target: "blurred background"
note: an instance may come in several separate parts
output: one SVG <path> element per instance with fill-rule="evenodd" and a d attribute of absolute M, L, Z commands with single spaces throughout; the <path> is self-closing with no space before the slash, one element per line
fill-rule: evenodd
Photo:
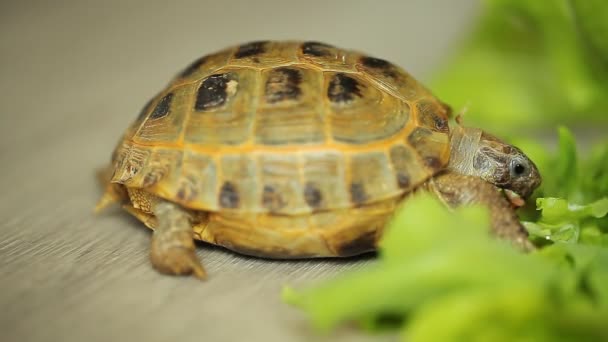
<path fill-rule="evenodd" d="M 604 28 L 603 21 L 588 21 L 584 28 L 577 24 L 577 13 L 596 13 L 598 8 L 553 6 L 559 2 L 491 1 L 464 0 L 352 1 L 255 1 L 53 0 L 1 1 L 0 6 L 0 189 L 0 273 L 4 275 L 0 287 L 0 330 L 11 340 L 71 340 L 146 339 L 150 341 L 170 339 L 199 340 L 202 335 L 213 340 L 233 340 L 245 333 L 253 340 L 309 340 L 303 326 L 294 325 L 295 313 L 285 309 L 276 296 L 282 284 L 326 276 L 355 265 L 336 262 L 275 263 L 238 257 L 219 249 L 198 248 L 213 279 L 207 284 L 156 275 L 146 262 L 149 232 L 122 213 L 95 218 L 90 214 L 99 193 L 93 171 L 107 161 L 118 138 L 144 105 L 172 76 L 196 58 L 226 46 L 259 39 L 296 39 L 317 40 L 366 52 L 401 65 L 458 110 L 468 107 L 466 121 L 509 136 L 518 131 L 553 130 L 558 122 L 583 125 L 604 137 L 606 117 L 600 104 L 606 98 L 600 72 L 605 66 L 605 40 L 597 39 L 595 24 Z"/>

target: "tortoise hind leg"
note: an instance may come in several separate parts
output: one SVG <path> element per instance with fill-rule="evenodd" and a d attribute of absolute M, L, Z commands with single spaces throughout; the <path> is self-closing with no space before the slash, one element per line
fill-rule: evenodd
<path fill-rule="evenodd" d="M 162 273 L 176 275 L 184 275 L 191 274 L 200 279 L 206 279 L 206 273 L 195 253 L 195 245 L 193 239 L 193 230 L 188 213 L 175 204 L 170 202 L 159 199 L 153 206 L 153 211 L 158 221 L 152 237 L 150 255 L 150 259 L 153 266 Z"/>
<path fill-rule="evenodd" d="M 514 210 L 508 200 L 497 190 L 495 186 L 487 182 L 480 178 L 448 172 L 437 176 L 429 181 L 428 186 L 444 203 L 451 207 L 456 207 L 471 204 L 480 204 L 485 206 L 489 209 L 490 213 L 492 231 L 493 235 L 510 241 L 519 248 L 525 251 L 529 251 L 535 248 L 528 238 L 527 232 L 520 222 Z"/>

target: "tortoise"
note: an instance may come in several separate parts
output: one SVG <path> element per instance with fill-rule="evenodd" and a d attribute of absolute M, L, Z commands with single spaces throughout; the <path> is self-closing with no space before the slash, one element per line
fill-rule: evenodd
<path fill-rule="evenodd" d="M 254 41 L 204 56 L 181 71 L 167 87 L 149 101 L 115 148 L 105 181 L 105 192 L 97 206 L 98 210 L 114 202 L 121 202 L 126 210 L 153 230 L 150 258 L 155 269 L 167 274 L 192 274 L 202 279 L 207 275 L 195 254 L 194 238 L 247 255 L 269 258 L 346 257 L 375 250 L 384 225 L 401 202 L 416 191 L 431 191 L 450 207 L 478 203 L 490 207 L 493 234 L 511 241 L 525 251 L 532 248 L 514 210 L 542 182 L 536 166 L 521 150 L 480 129 L 463 126 L 460 120 L 451 125 L 452 110 L 403 69 L 388 61 L 316 41 Z"/>

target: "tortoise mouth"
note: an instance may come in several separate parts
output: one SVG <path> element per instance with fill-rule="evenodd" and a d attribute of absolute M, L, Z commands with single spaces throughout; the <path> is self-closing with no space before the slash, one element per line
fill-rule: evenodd
<path fill-rule="evenodd" d="M 525 201 L 523 197 L 517 193 L 509 189 L 503 189 L 503 194 L 504 192 L 505 196 L 514 207 L 517 208 L 521 207 L 525 205 Z"/>

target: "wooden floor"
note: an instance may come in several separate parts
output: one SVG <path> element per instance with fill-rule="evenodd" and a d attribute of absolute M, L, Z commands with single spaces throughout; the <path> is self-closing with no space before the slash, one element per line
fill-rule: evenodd
<path fill-rule="evenodd" d="M 197 249 L 211 276 L 205 284 L 193 279 L 162 276 L 151 270 L 147 258 L 150 231 L 116 208 L 96 218 L 91 211 L 100 193 L 94 179 L 94 170 L 108 161 L 113 145 L 147 99 L 161 88 L 174 73 L 200 55 L 227 45 L 254 39 L 313 39 L 356 48 L 397 62 L 421 78 L 437 62 L 458 34 L 464 30 L 477 1 L 382 1 L 357 5 L 352 1 L 301 1 L 286 5 L 277 0 L 252 7 L 252 1 L 63 1 L 31 1 L 0 5 L 0 190 L 0 341 L 230 341 L 393 340 L 395 336 L 369 337 L 345 328 L 332 336 L 321 338 L 313 334 L 302 314 L 280 302 L 279 292 L 285 283 L 300 287 L 353 268 L 360 268 L 374 259 L 320 260 L 293 262 L 270 261 L 248 258 L 202 244 Z"/>

